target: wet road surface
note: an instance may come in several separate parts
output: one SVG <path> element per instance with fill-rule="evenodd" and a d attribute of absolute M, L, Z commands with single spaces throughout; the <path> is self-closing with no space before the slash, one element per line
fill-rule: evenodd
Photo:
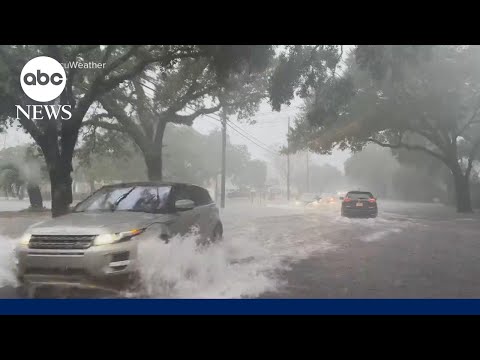
<path fill-rule="evenodd" d="M 133 297 L 180 298 L 383 298 L 478 298 L 480 294 L 480 214 L 458 215 L 453 209 L 437 204 L 421 204 L 384 201 L 379 203 L 379 216 L 375 219 L 349 219 L 340 217 L 338 205 L 309 210 L 278 203 L 252 205 L 247 202 L 231 203 L 222 213 L 225 231 L 225 242 L 202 252 L 195 248 L 193 240 L 187 237 L 167 246 L 154 241 L 145 245 L 143 258 L 144 274 L 148 284 L 147 292 Z M 41 216 L 0 216 L 0 298 L 23 297 L 15 289 L 11 251 L 13 242 L 29 224 L 41 220 Z M 47 292 L 39 297 L 116 297 L 125 295 L 99 292 L 59 293 Z"/>

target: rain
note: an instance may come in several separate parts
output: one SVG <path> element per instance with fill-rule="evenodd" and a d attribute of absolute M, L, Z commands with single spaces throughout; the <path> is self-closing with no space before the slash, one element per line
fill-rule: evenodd
<path fill-rule="evenodd" d="M 203 298 L 479 298 L 480 246 L 477 241 L 480 203 L 480 46 L 450 45 L 0 45 L 0 298 Z"/>

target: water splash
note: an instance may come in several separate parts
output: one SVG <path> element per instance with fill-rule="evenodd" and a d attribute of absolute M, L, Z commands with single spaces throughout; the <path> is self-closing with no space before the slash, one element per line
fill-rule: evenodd
<path fill-rule="evenodd" d="M 0 287 L 9 286 L 16 286 L 17 282 L 15 272 L 15 246 L 18 240 L 2 236 L 0 236 Z"/>
<path fill-rule="evenodd" d="M 275 277 L 275 271 L 282 266 L 280 258 L 271 257 L 266 249 L 248 237 L 238 237 L 225 239 L 220 243 L 207 246 L 197 246 L 198 235 L 193 232 L 185 236 L 175 236 L 168 244 L 156 239 L 146 239 L 139 244 L 138 253 L 140 272 L 147 296 L 158 298 L 230 298 L 253 297 L 267 291 L 275 291 L 282 283 Z"/>
<path fill-rule="evenodd" d="M 372 233 L 373 234 L 368 234 L 360 239 L 363 241 L 368 242 L 380 241 L 381 240 L 388 239 L 388 236 L 393 233 L 400 233 L 402 230 L 398 228 L 391 228 L 393 229 L 389 229 Z"/>

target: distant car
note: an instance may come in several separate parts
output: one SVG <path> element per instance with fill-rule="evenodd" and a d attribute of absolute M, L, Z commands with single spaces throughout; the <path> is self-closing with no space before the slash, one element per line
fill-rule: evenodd
<path fill-rule="evenodd" d="M 227 193 L 227 198 L 248 198 L 250 193 L 249 191 L 243 190 L 232 190 Z"/>
<path fill-rule="evenodd" d="M 304 193 L 296 200 L 295 204 L 298 206 L 310 206 L 319 204 L 321 197 L 320 195 L 313 193 Z"/>
<path fill-rule="evenodd" d="M 223 228 L 218 209 L 206 189 L 191 184 L 146 182 L 110 185 L 102 187 L 77 205 L 70 214 L 51 219 L 32 225 L 23 235 L 16 249 L 17 265 L 17 276 L 21 284 L 28 288 L 29 285 L 58 285 L 63 286 L 117 288 L 117 284 L 123 288 L 138 278 L 138 264 L 137 249 L 139 242 L 148 239 L 169 242 L 173 236 L 186 234 L 194 227 L 198 228 L 201 243 L 208 243 L 218 241 L 222 238 Z"/>
<path fill-rule="evenodd" d="M 378 213 L 378 208 L 376 199 L 371 192 L 361 191 L 349 191 L 343 199 L 341 209 L 341 215 L 345 217 L 377 217 Z"/>
<path fill-rule="evenodd" d="M 321 198 L 320 203 L 330 205 L 337 204 L 338 202 L 338 196 L 336 196 L 333 194 L 325 193 L 321 195 Z"/>

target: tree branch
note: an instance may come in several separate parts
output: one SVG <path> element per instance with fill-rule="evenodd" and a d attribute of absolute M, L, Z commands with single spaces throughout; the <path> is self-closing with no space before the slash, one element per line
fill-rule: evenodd
<path fill-rule="evenodd" d="M 78 71 L 77 67 L 69 67 L 68 74 L 66 86 L 66 91 L 68 102 L 70 105 L 71 103 L 73 110 L 76 106 L 76 102 L 72 90 L 75 76 Z M 81 54 L 85 54 L 99 47 L 99 45 L 80 45 L 72 52 L 71 57 L 71 61 L 75 61 L 77 57 Z M 104 62 L 106 61 L 101 61 Z"/>
<path fill-rule="evenodd" d="M 465 125 L 456 133 L 456 135 L 455 139 L 459 136 L 463 134 L 463 133 L 469 126 L 473 124 L 480 123 L 480 120 L 475 120 L 476 116 L 477 118 L 478 113 L 480 110 L 480 101 L 479 103 L 474 111 L 472 115 Z"/>
<path fill-rule="evenodd" d="M 136 53 L 137 53 L 141 45 L 133 45 L 126 53 L 115 59 L 109 64 L 104 68 L 103 75 L 107 74 L 111 72 L 116 68 L 124 63 L 129 59 Z"/>
<path fill-rule="evenodd" d="M 440 137 L 436 136 L 434 135 L 436 134 L 430 134 L 427 132 L 419 129 L 411 128 L 407 128 L 406 130 L 424 137 L 426 139 L 431 143 L 436 146 L 439 150 L 445 152 L 447 148 L 445 144 L 442 144 Z"/>
<path fill-rule="evenodd" d="M 137 112 L 140 122 L 140 126 L 142 127 L 145 134 L 154 134 L 154 127 L 153 123 L 154 119 L 153 118 L 154 116 L 152 111 L 149 111 L 149 102 L 148 98 L 145 93 L 142 83 L 139 81 L 132 81 L 137 97 L 135 104 L 135 108 Z M 133 96 L 133 91 L 130 95 Z M 130 100 L 129 103 L 133 104 Z"/>
<path fill-rule="evenodd" d="M 24 117 L 20 116 L 18 120 L 22 126 L 32 137 L 37 143 L 42 148 L 45 144 L 46 137 L 40 130 L 33 121 Z M 11 59 L 6 52 L 5 49 L 0 46 L 0 56 L 7 66 L 13 77 L 17 77 L 20 75 L 20 71 L 17 68 L 15 62 L 11 61 Z M 20 99 L 12 99 L 12 103 L 15 103 L 19 104 L 21 102 Z"/>
<path fill-rule="evenodd" d="M 72 92 L 74 72 L 71 70 L 74 68 L 71 68 L 68 73 L 68 76 L 66 80 L 66 86 L 64 90 L 60 95 L 61 103 L 66 105 L 67 104 L 74 106 L 74 100 Z M 63 63 L 65 62 L 65 58 L 62 53 L 60 49 L 57 45 L 48 45 L 47 49 L 50 56 L 57 60 L 58 62 Z"/>
<path fill-rule="evenodd" d="M 437 129 L 430 124 L 424 114 L 423 113 L 420 117 L 420 121 L 427 127 L 431 134 L 432 135 L 429 135 L 422 130 L 416 130 L 418 133 L 428 139 L 431 143 L 435 145 L 440 149 L 444 151 L 445 151 L 447 147 L 451 142 L 448 136 L 448 133 L 443 133 L 438 129 Z M 443 139 L 446 143 L 442 143 L 442 135 L 444 135 Z"/>
<path fill-rule="evenodd" d="M 111 99 L 101 98 L 100 101 L 103 107 L 108 113 L 112 117 L 116 118 L 118 122 L 125 132 L 129 134 L 135 142 L 142 150 L 146 150 L 146 142 L 148 141 L 146 135 L 142 133 L 137 125 L 133 123 L 130 117 L 125 113 L 124 109 L 121 109 L 119 105 L 115 101 Z"/>
<path fill-rule="evenodd" d="M 24 117 L 20 116 L 18 120 L 22 126 L 32 137 L 37 143 L 42 148 L 45 144 L 45 140 L 46 140 L 45 136 L 39 129 L 32 120 L 28 119 Z"/>
<path fill-rule="evenodd" d="M 11 72 L 13 77 L 17 77 L 17 79 L 20 75 L 21 71 L 18 67 L 18 63 L 12 60 L 5 50 L 5 49 L 0 46 L 0 58 L 4 61 L 8 68 Z"/>
<path fill-rule="evenodd" d="M 99 45 L 80 45 L 72 52 L 71 56 L 73 61 L 77 58 L 76 57 L 82 53 L 86 53 L 91 51 L 94 49 L 99 47 Z"/>
<path fill-rule="evenodd" d="M 174 113 L 181 110 L 190 102 L 210 93 L 211 92 L 218 89 L 218 85 L 213 85 L 205 87 L 203 90 L 194 93 L 195 87 L 193 84 L 187 91 L 185 95 L 183 96 L 166 110 L 166 113 Z"/>
<path fill-rule="evenodd" d="M 95 121 L 89 120 L 85 122 L 85 126 L 93 125 L 93 126 L 105 129 L 110 130 L 121 132 L 125 132 L 125 131 L 120 125 L 116 124 L 114 124 L 98 120 Z"/>
<path fill-rule="evenodd" d="M 175 124 L 192 125 L 194 120 L 199 116 L 213 113 L 217 111 L 221 108 L 221 105 L 218 105 L 212 108 L 203 108 L 196 111 L 192 114 L 188 115 L 180 115 L 174 114 L 168 115 L 168 122 L 174 123 Z"/>
<path fill-rule="evenodd" d="M 151 56 L 147 53 L 142 53 L 143 58 L 129 70 L 117 76 L 112 77 L 107 80 L 104 78 L 108 75 L 107 70 L 112 71 L 121 64 L 127 61 L 129 57 L 136 56 L 139 46 L 135 46 L 128 51 L 128 52 L 112 62 L 116 66 L 107 66 L 100 76 L 95 79 L 90 89 L 78 103 L 78 105 L 75 111 L 74 117 L 78 119 L 82 119 L 93 101 L 97 99 L 117 86 L 121 83 L 136 76 L 144 70 L 146 66 L 153 63 L 160 62 L 165 66 L 173 60 L 176 59 L 190 57 L 194 58 L 202 55 L 202 52 L 172 53 L 172 54 L 156 56 Z M 76 125 L 80 127 L 81 123 Z"/>
<path fill-rule="evenodd" d="M 109 123 L 101 120 L 101 119 L 108 118 L 112 119 L 113 117 L 108 114 L 95 114 L 88 120 L 83 122 L 82 125 L 85 126 L 92 126 L 99 127 L 104 129 L 117 131 L 121 132 L 125 132 L 125 129 L 124 129 L 118 124 Z"/>
<path fill-rule="evenodd" d="M 376 144 L 382 147 L 391 148 L 395 149 L 404 148 L 408 150 L 415 150 L 424 152 L 440 160 L 446 164 L 448 164 L 448 162 L 447 158 L 442 155 L 435 152 L 425 147 L 418 145 L 411 145 L 403 143 L 400 140 L 398 144 L 393 144 L 383 143 L 373 138 L 369 138 L 368 141 Z"/>

